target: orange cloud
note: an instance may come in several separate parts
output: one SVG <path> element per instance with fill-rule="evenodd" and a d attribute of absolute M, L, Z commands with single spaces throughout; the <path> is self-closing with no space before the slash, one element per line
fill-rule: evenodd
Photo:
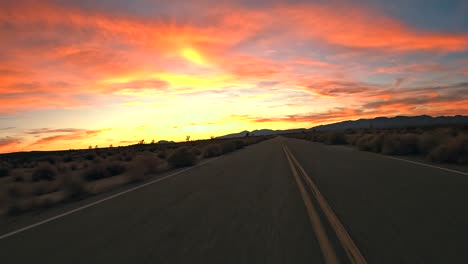
<path fill-rule="evenodd" d="M 54 143 L 54 142 L 61 141 L 70 141 L 74 140 L 87 139 L 95 136 L 103 132 L 105 130 L 80 130 L 80 131 L 67 134 L 64 134 L 46 137 L 40 139 L 34 142 L 30 145 L 30 147 L 37 146 Z"/>
<path fill-rule="evenodd" d="M 39 109 L 47 109 L 62 108 L 60 109 L 75 108 L 84 106 L 88 105 L 86 103 L 76 99 L 70 97 L 62 96 L 57 96 L 49 94 L 43 94 L 35 95 L 24 94 L 20 95 L 11 95 L 7 96 L 3 95 L 0 99 L 0 113 L 7 113 L 16 112 L 21 110 L 25 111 L 29 111 Z"/>
<path fill-rule="evenodd" d="M 449 69 L 448 67 L 440 64 L 411 64 L 407 65 L 402 65 L 386 67 L 381 67 L 374 70 L 378 73 L 407 73 L 428 72 L 437 72 L 448 71 Z"/>
<path fill-rule="evenodd" d="M 256 123 L 308 123 L 310 126 L 315 125 L 337 121 L 345 120 L 346 119 L 370 115 L 363 112 L 362 110 L 345 108 L 338 108 L 324 112 L 317 113 L 297 114 L 275 117 L 269 117 L 247 116 L 233 116 L 233 117 Z"/>
<path fill-rule="evenodd" d="M 290 28 L 295 28 L 301 34 L 325 41 L 331 44 L 346 47 L 379 49 L 395 51 L 434 50 L 449 52 L 466 50 L 468 46 L 468 34 L 456 34 L 424 32 L 412 29 L 398 21 L 394 19 L 390 18 L 375 10 L 371 10 L 361 7 L 346 5 L 339 6 L 335 5 L 321 5 L 317 4 L 313 5 L 309 5 L 288 6 L 284 6 L 275 12 L 277 17 L 286 18 L 286 23 L 290 23 Z"/>
<path fill-rule="evenodd" d="M 4 153 L 8 152 L 17 151 L 19 148 L 21 144 L 21 142 L 20 138 L 8 137 L 3 137 L 5 138 L 0 138 L 0 153 Z"/>

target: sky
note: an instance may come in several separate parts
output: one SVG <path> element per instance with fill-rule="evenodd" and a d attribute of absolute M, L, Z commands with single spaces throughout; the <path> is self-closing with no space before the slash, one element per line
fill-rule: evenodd
<path fill-rule="evenodd" d="M 235 132 L 265 128 L 275 129 L 306 128 L 328 123 L 381 116 L 414 115 L 468 115 L 468 2 L 461 0 L 328 1 L 220 0 L 216 1 L 98 0 L 45 0 L 41 1 L 1 0 L 0 6 L 0 153 L 35 150 L 79 149 L 97 145 L 103 147 L 133 144 L 143 139 L 147 142 L 163 140 L 183 141 L 188 134 L 193 139 L 203 139 Z"/>

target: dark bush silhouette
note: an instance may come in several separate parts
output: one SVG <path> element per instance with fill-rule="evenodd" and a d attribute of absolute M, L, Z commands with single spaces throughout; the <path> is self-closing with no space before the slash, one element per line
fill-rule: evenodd
<path fill-rule="evenodd" d="M 73 157 L 70 155 L 65 155 L 67 156 L 63 157 L 63 162 L 67 163 L 73 161 Z"/>
<path fill-rule="evenodd" d="M 9 176 L 10 172 L 10 170 L 8 168 L 4 167 L 0 167 L 0 177 L 4 177 Z"/>
<path fill-rule="evenodd" d="M 168 159 L 169 164 L 173 167 L 185 167 L 194 165 L 196 162 L 196 156 L 188 149 L 184 147 L 177 149 Z"/>
<path fill-rule="evenodd" d="M 65 175 L 63 178 L 63 186 L 66 193 L 68 197 L 74 198 L 76 197 L 80 197 L 86 194 L 87 192 L 85 185 L 85 183 L 82 178 L 78 175 Z"/>
<path fill-rule="evenodd" d="M 147 179 L 149 175 L 156 173 L 162 168 L 163 161 L 153 154 L 149 153 L 145 155 L 139 155 L 135 157 L 131 163 L 128 175 L 130 181 L 132 182 L 141 181 Z"/>
<path fill-rule="evenodd" d="M 57 173 L 56 169 L 49 165 L 42 165 L 39 167 L 33 172 L 32 177 L 32 181 L 40 181 L 44 180 L 48 181 L 52 181 L 56 179 Z"/>
<path fill-rule="evenodd" d="M 334 145 L 338 145 L 345 144 L 347 143 L 346 138 L 344 133 L 340 132 L 333 132 L 329 133 L 325 140 L 326 145 L 327 144 Z"/>
<path fill-rule="evenodd" d="M 210 144 L 204 148 L 203 157 L 207 158 L 214 157 L 218 156 L 222 154 L 222 150 L 220 145 L 218 144 Z"/>
<path fill-rule="evenodd" d="M 85 155 L 85 159 L 88 160 L 94 160 L 96 157 L 97 156 L 93 153 L 89 153 Z"/>
<path fill-rule="evenodd" d="M 110 162 L 106 167 L 107 170 L 111 176 L 115 176 L 119 175 L 123 173 L 127 170 L 127 168 L 124 164 L 117 162 Z"/>
<path fill-rule="evenodd" d="M 398 155 L 403 155 L 418 154 L 418 139 L 416 135 L 412 134 L 395 134 L 393 135 L 389 135 L 385 136 L 381 151 L 383 154 Z"/>
<path fill-rule="evenodd" d="M 162 150 L 164 151 L 159 152 L 158 154 L 158 158 L 162 159 L 166 159 L 167 158 L 167 154 L 166 151 Z"/>
<path fill-rule="evenodd" d="M 442 162 L 464 164 L 468 164 L 468 136 L 459 136 L 452 139 L 445 143 L 440 145 L 431 151 L 427 157 L 430 160 L 436 162 Z"/>
<path fill-rule="evenodd" d="M 384 139 L 384 135 L 376 135 L 366 134 L 356 139 L 356 146 L 361 150 L 367 151 L 376 152 L 376 153 L 381 152 Z"/>
<path fill-rule="evenodd" d="M 244 141 L 240 140 L 235 140 L 234 143 L 236 147 L 236 149 L 240 149 L 244 148 L 246 144 L 245 143 Z"/>
<path fill-rule="evenodd" d="M 199 148 L 195 147 L 191 149 L 192 153 L 196 156 L 202 155 L 201 154 L 201 152 Z"/>
<path fill-rule="evenodd" d="M 149 154 L 145 155 L 139 155 L 134 158 L 132 162 L 132 168 L 138 167 L 142 169 L 143 169 L 144 174 L 152 174 L 158 172 L 159 169 L 162 163 L 162 161 L 156 156 L 152 154 Z"/>
<path fill-rule="evenodd" d="M 84 179 L 89 181 L 102 179 L 110 177 L 119 175 L 125 172 L 127 168 L 126 167 L 126 166 L 118 162 L 110 162 L 112 163 L 104 164 L 94 164 L 92 167 L 85 171 L 84 176 L 83 174 Z"/>
<path fill-rule="evenodd" d="M 31 195 L 31 188 L 28 188 L 23 185 L 15 184 L 16 185 L 12 185 L 7 189 L 8 195 L 10 198 L 17 199 L 29 196 Z"/>
<path fill-rule="evenodd" d="M 418 137 L 418 149 L 421 154 L 427 155 L 433 150 L 441 144 L 444 139 L 445 136 L 437 133 L 430 132 L 428 133 L 424 133 Z"/>
<path fill-rule="evenodd" d="M 221 144 L 222 152 L 223 153 L 227 153 L 235 151 L 237 149 L 236 144 L 232 141 L 229 141 L 225 142 Z"/>

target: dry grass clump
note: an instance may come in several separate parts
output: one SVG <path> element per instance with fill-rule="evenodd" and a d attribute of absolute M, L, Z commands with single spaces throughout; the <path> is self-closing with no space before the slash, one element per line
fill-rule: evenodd
<path fill-rule="evenodd" d="M 235 151 L 237 148 L 236 144 L 232 141 L 226 141 L 228 142 L 223 142 L 221 145 L 222 153 L 229 153 Z"/>
<path fill-rule="evenodd" d="M 94 164 L 84 172 L 83 177 L 85 180 L 90 181 L 102 179 L 119 175 L 123 173 L 127 170 L 127 168 L 124 163 L 113 161 L 115 162 L 110 162 Z"/>
<path fill-rule="evenodd" d="M 222 154 L 222 149 L 220 145 L 215 143 L 207 145 L 204 149 L 203 154 L 204 159 L 205 158 L 209 158 L 219 156 Z"/>
<path fill-rule="evenodd" d="M 80 197 L 84 195 L 88 192 L 86 188 L 86 184 L 81 175 L 77 174 L 65 174 L 62 181 L 63 186 L 63 190 L 64 190 L 67 197 L 72 198 Z"/>
<path fill-rule="evenodd" d="M 332 133 L 328 133 L 325 139 L 325 143 L 331 145 L 342 145 L 347 143 L 346 138 L 344 133 L 340 132 L 330 132 Z"/>
<path fill-rule="evenodd" d="M 417 154 L 419 153 L 418 144 L 418 137 L 414 134 L 394 134 L 392 135 L 385 135 L 381 151 L 383 154 L 396 155 L 406 155 Z"/>
<path fill-rule="evenodd" d="M 338 131 L 334 132 L 324 131 L 291 135 L 291 137 L 329 144 L 349 144 L 354 145 L 361 150 L 391 155 L 419 155 L 433 162 L 441 162 L 463 164 L 468 164 L 468 132 L 467 128 L 459 127 L 444 127 L 440 128 L 415 128 L 393 129 L 370 129 L 352 130 L 341 132 Z"/>
<path fill-rule="evenodd" d="M 138 155 L 134 158 L 130 164 L 129 170 L 127 174 L 128 177 L 131 182 L 141 181 L 147 179 L 149 175 L 154 174 L 162 170 L 166 163 L 157 156 L 153 154 L 148 153 L 147 155 Z"/>
<path fill-rule="evenodd" d="M 194 155 L 196 156 L 200 156 L 202 153 L 200 149 L 196 147 L 193 147 L 191 150 Z"/>
<path fill-rule="evenodd" d="M 33 171 L 32 177 L 32 181 L 44 181 L 42 180 L 48 181 L 52 181 L 56 179 L 57 175 L 57 170 L 53 167 L 52 166 L 47 164 L 42 164 L 44 165 L 41 165 Z"/>
<path fill-rule="evenodd" d="M 384 139 L 384 135 L 380 135 L 362 134 L 353 138 L 352 143 L 360 149 L 364 151 L 379 152 L 382 150 L 382 147 Z"/>
<path fill-rule="evenodd" d="M 197 158 L 188 148 L 182 147 L 173 152 L 171 156 L 168 159 L 169 164 L 173 167 L 184 167 L 191 166 L 195 164 L 196 164 Z"/>
<path fill-rule="evenodd" d="M 242 140 L 235 140 L 233 141 L 236 147 L 236 149 L 241 149 L 245 147 L 246 145 L 246 143 Z"/>
<path fill-rule="evenodd" d="M 166 151 L 165 150 L 161 150 L 163 151 L 158 152 L 157 157 L 158 155 L 158 158 L 162 159 L 166 159 L 167 157 L 168 156 Z"/>
<path fill-rule="evenodd" d="M 432 150 L 427 156 L 428 159 L 434 162 L 442 162 L 462 164 L 468 164 L 468 135 L 462 135 L 451 139 L 448 141 L 439 145 Z"/>

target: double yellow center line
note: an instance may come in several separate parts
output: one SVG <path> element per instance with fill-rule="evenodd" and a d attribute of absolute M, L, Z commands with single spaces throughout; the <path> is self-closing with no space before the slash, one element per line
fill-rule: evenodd
<path fill-rule="evenodd" d="M 348 233 L 340 221 L 314 183 L 304 169 L 297 160 L 286 145 L 283 145 L 283 149 L 287 158 L 293 174 L 306 207 L 310 222 L 315 233 L 326 264 L 335 264 L 340 262 L 329 238 L 328 237 L 317 210 L 303 182 L 305 181 L 315 199 L 319 207 L 341 244 L 350 262 L 354 264 L 366 264 L 366 261 Z"/>

